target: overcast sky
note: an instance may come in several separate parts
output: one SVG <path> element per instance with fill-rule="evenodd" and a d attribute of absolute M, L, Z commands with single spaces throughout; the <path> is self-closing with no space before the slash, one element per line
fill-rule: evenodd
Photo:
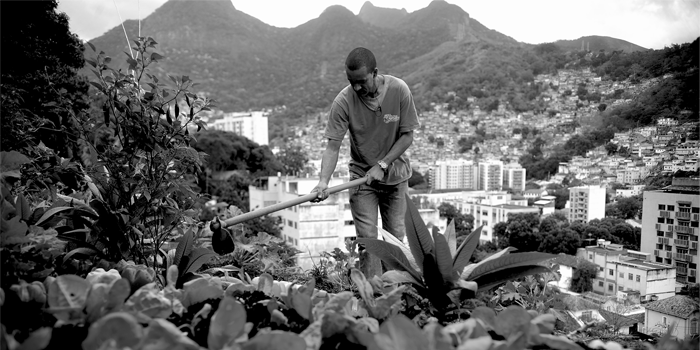
<path fill-rule="evenodd" d="M 647 48 L 659 49 L 672 44 L 690 42 L 700 35 L 700 0 L 475 0 L 447 0 L 459 6 L 482 24 L 522 42 L 535 44 L 563 39 L 574 39 L 589 35 L 603 35 L 625 40 Z M 70 18 L 71 30 L 87 40 L 97 37 L 121 23 L 120 20 L 145 18 L 168 0 L 59 0 L 59 10 L 67 13 Z M 295 27 L 317 17 L 330 5 L 342 5 L 357 15 L 366 0 L 232 0 L 233 5 L 238 9 L 271 25 L 279 27 Z M 403 8 L 410 12 L 426 7 L 431 0 L 371 0 L 376 7 Z M 208 0 L 190 0 L 195 1 L 212 1 Z"/>

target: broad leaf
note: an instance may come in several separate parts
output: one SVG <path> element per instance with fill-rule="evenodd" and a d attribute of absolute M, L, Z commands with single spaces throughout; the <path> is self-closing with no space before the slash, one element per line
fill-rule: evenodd
<path fill-rule="evenodd" d="M 183 258 L 178 267 L 179 273 L 183 275 L 189 272 L 195 273 L 203 264 L 208 262 L 211 259 L 217 255 L 207 248 L 198 248 L 193 250 L 184 258 Z"/>
<path fill-rule="evenodd" d="M 360 295 L 362 299 L 369 308 L 373 308 L 375 306 L 374 297 L 374 292 L 372 287 L 362 272 L 355 268 L 352 268 L 350 272 L 350 277 L 357 287 Z"/>
<path fill-rule="evenodd" d="M 388 268 L 407 272 L 418 281 L 422 281 L 420 274 L 410 266 L 410 263 L 404 254 L 401 249 L 390 243 L 368 238 L 358 238 L 357 242 L 364 245 L 366 250 L 370 253 L 378 257 L 386 264 Z"/>
<path fill-rule="evenodd" d="M 266 333 L 260 332 L 254 338 L 240 345 L 241 350 L 305 350 L 307 347 L 305 340 L 298 335 L 290 332 L 277 331 L 264 332 Z"/>
<path fill-rule="evenodd" d="M 258 284 L 258 288 L 257 290 L 262 292 L 269 296 L 271 296 L 271 294 L 274 283 L 272 276 L 267 273 L 263 273 L 263 274 L 259 276 Z"/>
<path fill-rule="evenodd" d="M 395 289 L 388 293 L 383 295 L 375 300 L 375 305 L 371 309 L 371 316 L 378 320 L 384 319 L 388 317 L 393 313 L 398 313 L 399 311 L 402 296 L 407 287 L 406 286 L 402 286 Z"/>
<path fill-rule="evenodd" d="M 448 244 L 446 239 L 443 235 L 439 233 L 437 227 L 433 227 L 433 236 L 435 247 L 435 254 L 436 260 L 440 274 L 445 282 L 450 282 L 456 279 L 459 276 L 455 273 L 453 273 L 452 262 Z"/>
<path fill-rule="evenodd" d="M 246 322 L 246 311 L 244 306 L 234 298 L 229 297 L 225 297 L 220 303 L 217 310 L 212 317 L 209 329 L 209 333 L 207 339 L 209 349 L 218 350 L 224 348 L 224 346 L 234 340 L 243 332 Z"/>
<path fill-rule="evenodd" d="M 454 257 L 453 266 L 453 270 L 457 271 L 457 273 L 461 273 L 466 265 L 467 266 L 472 255 L 479 243 L 479 240 L 483 226 L 482 225 L 468 235 L 466 239 L 462 243 L 458 249 Z"/>
<path fill-rule="evenodd" d="M 193 248 L 194 240 L 194 236 L 191 229 L 188 229 L 183 235 L 179 240 L 178 238 L 178 244 L 176 250 L 175 256 L 172 264 L 179 266 L 182 259 L 190 254 Z M 179 270 L 184 274 L 186 271 Z"/>
<path fill-rule="evenodd" d="M 408 195 L 406 195 L 406 202 L 407 210 L 405 217 L 406 236 L 409 243 L 409 247 L 415 259 L 417 264 L 425 274 L 423 267 L 425 255 L 433 253 L 434 249 L 431 235 L 420 216 L 419 212 Z"/>
<path fill-rule="evenodd" d="M 430 253 L 424 256 L 424 272 L 423 276 L 427 290 L 427 297 L 437 309 L 442 310 L 449 305 L 450 300 L 446 293 L 448 292 L 451 285 L 444 280 L 438 267 L 437 262 L 432 253 Z"/>
<path fill-rule="evenodd" d="M 450 253 L 450 258 L 452 261 L 456 255 L 457 248 L 456 239 L 456 233 L 454 220 L 453 218 L 448 225 L 444 234 L 445 238 L 447 241 L 449 247 Z"/>
<path fill-rule="evenodd" d="M 16 151 L 12 151 L 8 152 L 0 152 L 0 172 L 4 172 L 14 170 L 20 170 L 21 166 L 27 163 L 29 163 L 32 161 L 28 157 Z"/>
<path fill-rule="evenodd" d="M 24 195 L 20 194 L 19 194 L 16 201 L 15 206 L 16 213 L 14 214 L 16 215 L 26 222 L 30 217 L 32 213 L 31 214 L 29 203 Z"/>
<path fill-rule="evenodd" d="M 468 277 L 469 280 L 474 280 L 488 273 L 489 274 L 514 267 L 531 265 L 535 265 L 539 263 L 556 257 L 556 255 L 538 252 L 527 252 L 523 253 L 508 254 L 497 258 L 483 261 L 475 265 L 477 265 Z"/>
<path fill-rule="evenodd" d="M 520 266 L 504 269 L 494 272 L 483 274 L 471 281 L 478 283 L 478 291 L 484 291 L 489 290 L 501 284 L 515 279 L 534 274 L 551 273 L 550 269 L 546 267 L 538 265 L 527 265 L 525 266 Z"/>
<path fill-rule="evenodd" d="M 423 335 L 420 328 L 417 327 L 412 321 L 402 314 L 399 314 L 382 323 L 380 327 L 380 333 L 389 337 L 395 349 L 412 350 L 421 350 L 428 349 L 428 344 L 427 340 Z"/>
<path fill-rule="evenodd" d="M 396 246 L 400 248 L 406 257 L 410 264 L 410 265 L 414 270 L 419 271 L 421 270 L 416 261 L 410 249 L 401 241 L 392 234 L 377 225 L 378 230 L 383 240 Z"/>
<path fill-rule="evenodd" d="M 384 284 L 412 283 L 418 285 L 423 284 L 417 280 L 409 273 L 405 271 L 394 270 L 390 270 L 381 275 L 381 279 Z"/>

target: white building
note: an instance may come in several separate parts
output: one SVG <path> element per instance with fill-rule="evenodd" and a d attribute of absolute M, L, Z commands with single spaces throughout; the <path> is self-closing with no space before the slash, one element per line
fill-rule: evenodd
<path fill-rule="evenodd" d="M 268 118 L 264 111 L 255 111 L 253 112 L 236 112 L 224 114 L 223 118 L 210 122 L 210 127 L 216 130 L 221 130 L 235 133 L 245 137 L 260 145 L 268 145 Z"/>
<path fill-rule="evenodd" d="M 589 246 L 579 251 L 578 255 L 597 265 L 599 270 L 592 287 L 595 293 L 607 296 L 623 296 L 628 300 L 627 295 L 638 295 L 640 300 L 652 300 L 669 298 L 675 295 L 676 287 L 676 268 L 670 265 L 650 261 L 651 254 L 624 249 L 621 245 L 611 243 L 600 239 L 596 246 Z"/>
<path fill-rule="evenodd" d="M 605 200 L 606 192 L 605 188 L 596 186 L 581 186 L 579 187 L 573 187 L 569 189 L 570 193 L 569 206 L 569 222 L 581 221 L 587 223 L 594 219 L 603 219 L 605 216 Z"/>
<path fill-rule="evenodd" d="M 633 185 L 627 186 L 627 188 L 620 189 L 616 189 L 616 197 L 621 198 L 630 197 L 642 194 L 643 190 L 645 186 L 644 184 L 640 184 L 638 185 Z"/>
<path fill-rule="evenodd" d="M 499 191 L 502 189 L 503 179 L 503 170 L 504 166 L 502 161 L 496 160 L 489 160 L 484 162 L 479 162 L 478 167 L 478 178 L 477 189 L 487 191 Z"/>
<path fill-rule="evenodd" d="M 515 163 L 506 164 L 503 170 L 503 187 L 510 188 L 516 191 L 521 192 L 525 190 L 526 178 L 526 169 L 522 168 L 519 164 Z"/>
<path fill-rule="evenodd" d="M 429 169 L 429 181 L 431 189 L 476 189 L 477 185 L 477 180 L 478 168 L 472 161 L 460 160 L 451 160 L 447 161 L 437 161 L 435 165 Z"/>

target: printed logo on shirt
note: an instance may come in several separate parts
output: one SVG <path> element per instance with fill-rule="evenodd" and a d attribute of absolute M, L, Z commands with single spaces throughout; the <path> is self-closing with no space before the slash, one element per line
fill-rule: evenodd
<path fill-rule="evenodd" d="M 385 123 L 398 122 L 400 118 L 398 115 L 386 114 L 384 116 L 384 121 Z"/>

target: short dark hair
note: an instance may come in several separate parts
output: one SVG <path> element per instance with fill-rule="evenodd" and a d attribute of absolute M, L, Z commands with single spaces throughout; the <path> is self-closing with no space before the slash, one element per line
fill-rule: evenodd
<path fill-rule="evenodd" d="M 375 57 L 371 51 L 363 47 L 359 47 L 352 50 L 348 55 L 346 59 L 345 65 L 350 71 L 354 71 L 363 68 L 361 67 L 366 67 L 368 72 L 373 72 L 376 67 L 376 62 Z"/>

